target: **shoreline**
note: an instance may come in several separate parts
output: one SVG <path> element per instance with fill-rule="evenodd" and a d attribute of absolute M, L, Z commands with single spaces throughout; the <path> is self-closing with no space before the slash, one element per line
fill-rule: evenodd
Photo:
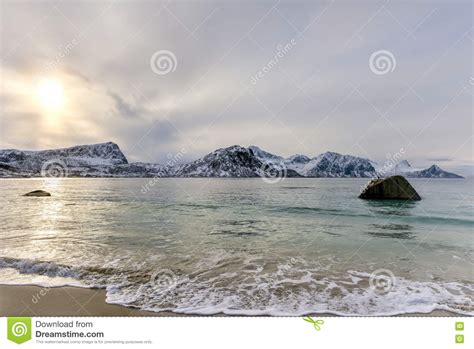
<path fill-rule="evenodd" d="M 239 316 L 253 316 L 251 315 L 229 315 L 224 313 L 211 315 L 189 314 L 176 313 L 169 311 L 156 312 L 141 310 L 120 305 L 106 303 L 106 293 L 105 289 L 84 288 L 68 286 L 58 287 L 44 287 L 29 285 L 0 285 L 0 316 L 4 317 L 13 316 L 29 316 L 33 317 L 42 316 L 50 316 L 54 317 L 63 316 L 101 316 L 134 317 L 148 316 L 155 317 L 191 317 L 214 316 L 226 317 Z M 463 315 L 444 310 L 435 310 L 429 313 L 409 313 L 397 315 L 386 315 L 390 317 L 468 317 L 468 315 Z M 335 317 L 339 315 L 328 313 L 319 313 L 317 314 L 307 314 L 316 316 L 329 317 Z M 343 317 L 358 317 L 355 315 Z M 370 316 L 360 316 L 363 317 L 372 317 Z"/>

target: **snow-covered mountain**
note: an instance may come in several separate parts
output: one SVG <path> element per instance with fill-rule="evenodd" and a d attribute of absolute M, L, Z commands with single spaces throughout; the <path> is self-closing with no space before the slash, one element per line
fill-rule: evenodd
<path fill-rule="evenodd" d="M 367 159 L 356 157 L 349 155 L 343 155 L 333 152 L 326 152 L 313 158 L 303 155 L 298 154 L 285 158 L 266 152 L 255 146 L 249 147 L 260 160 L 267 162 L 277 161 L 283 163 L 286 167 L 298 173 L 302 176 L 309 177 L 373 177 L 375 174 L 375 163 Z"/>
<path fill-rule="evenodd" d="M 50 176 L 89 177 L 246 177 L 329 177 L 333 178 L 348 177 L 376 177 L 397 174 L 415 178 L 463 178 L 455 174 L 445 171 L 435 165 L 427 169 L 415 169 L 405 160 L 388 169 L 381 170 L 381 166 L 368 159 L 331 152 L 326 152 L 313 158 L 298 154 L 285 158 L 265 151 L 256 146 L 242 147 L 237 145 L 216 150 L 199 159 L 189 163 L 177 165 L 172 167 L 148 163 L 129 163 L 117 144 L 109 142 L 100 144 L 75 146 L 68 148 L 39 151 L 24 151 L 12 149 L 0 150 L 0 177 L 27 177 Z"/>
<path fill-rule="evenodd" d="M 285 159 L 283 157 L 267 152 L 256 146 L 253 145 L 248 148 L 252 153 L 254 156 L 263 161 L 268 162 L 281 162 Z"/>
<path fill-rule="evenodd" d="M 402 174 L 408 172 L 415 171 L 418 169 L 414 169 L 407 160 L 402 160 L 402 161 L 394 165 L 393 167 L 389 168 L 388 173 L 398 174 Z"/>
<path fill-rule="evenodd" d="M 454 173 L 449 172 L 442 169 L 438 166 L 434 164 L 433 165 L 426 169 L 421 170 L 409 171 L 408 171 L 404 173 L 406 177 L 415 178 L 463 178 L 463 177 Z"/>
<path fill-rule="evenodd" d="M 5 176 L 14 176 L 17 174 L 21 176 L 34 176 L 41 175 L 41 172 L 54 171 L 57 173 L 66 171 L 70 174 L 74 174 L 78 171 L 94 172 L 100 172 L 101 169 L 115 166 L 128 164 L 127 159 L 116 144 L 112 142 L 90 145 L 80 145 L 67 148 L 37 151 L 23 151 L 12 149 L 0 150 L 0 175 Z"/>
<path fill-rule="evenodd" d="M 255 155 L 261 149 L 255 148 L 246 148 L 236 145 L 226 148 L 221 148 L 209 154 L 202 158 L 187 164 L 179 166 L 173 173 L 174 176 L 181 177 L 255 177 L 270 176 L 273 174 L 283 176 L 282 171 L 285 171 L 284 176 L 291 177 L 299 177 L 300 175 L 294 171 L 286 169 L 282 164 L 280 158 L 268 153 L 262 151 L 261 158 Z M 271 158 L 271 162 L 266 160 Z"/>
<path fill-rule="evenodd" d="M 375 167 L 373 162 L 367 159 L 362 158 L 349 155 L 343 155 L 333 152 L 325 152 L 310 160 L 305 166 L 303 170 L 304 176 L 311 177 L 373 177 L 375 173 Z"/>
<path fill-rule="evenodd" d="M 127 159 L 120 149 L 118 145 L 112 142 L 98 144 L 73 146 L 73 147 L 49 150 L 37 151 L 23 151 L 12 149 L 0 150 L 0 177 L 37 177 L 41 176 L 52 177 L 145 177 L 169 172 L 164 167 L 156 164 L 138 163 L 128 163 Z"/>
<path fill-rule="evenodd" d="M 261 167 L 261 163 L 252 153 L 249 149 L 238 146 L 232 146 L 227 148 L 218 149 L 202 158 L 187 164 L 179 166 L 173 174 L 180 177 L 259 177 L 259 170 Z"/>
<path fill-rule="evenodd" d="M 379 174 L 379 176 L 400 175 L 411 178 L 463 178 L 463 177 L 453 173 L 446 171 L 442 169 L 438 166 L 434 164 L 428 168 L 425 169 L 412 167 L 410 163 L 406 160 L 404 160 L 387 169 L 376 167 Z"/>

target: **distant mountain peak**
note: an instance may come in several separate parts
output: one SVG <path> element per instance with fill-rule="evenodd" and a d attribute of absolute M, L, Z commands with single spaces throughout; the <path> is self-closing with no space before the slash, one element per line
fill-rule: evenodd
<path fill-rule="evenodd" d="M 398 165 L 406 167 L 411 167 L 410 163 L 406 160 L 403 160 L 396 165 Z"/>
<path fill-rule="evenodd" d="M 408 171 L 412 171 L 413 169 L 410 164 L 407 160 L 402 160 L 388 169 L 386 172 L 392 174 L 401 174 L 404 172 Z"/>
<path fill-rule="evenodd" d="M 285 161 L 289 162 L 302 163 L 306 163 L 312 159 L 308 157 L 308 156 L 300 154 L 295 154 L 285 159 Z"/>
<path fill-rule="evenodd" d="M 55 161 L 66 167 L 67 175 L 75 177 L 147 177 L 162 176 L 185 177 L 260 177 L 266 175 L 266 171 L 277 173 L 288 177 L 329 177 L 333 178 L 346 177 L 373 177 L 401 174 L 407 177 L 422 178 L 462 178 L 461 176 L 445 171 L 435 164 L 426 169 L 413 169 L 406 159 L 389 169 L 383 169 L 369 159 L 327 151 L 313 158 L 300 154 L 296 154 L 286 158 L 268 152 L 254 145 L 247 148 L 237 145 L 217 149 L 201 158 L 187 164 L 171 166 L 162 166 L 158 164 L 138 163 L 129 163 L 117 144 L 110 141 L 88 145 L 79 145 L 67 148 L 45 150 L 39 151 L 24 151 L 13 149 L 0 150 L 0 177 L 32 177 L 41 175 L 44 165 Z"/>
<path fill-rule="evenodd" d="M 417 178 L 415 177 L 422 178 L 465 178 L 461 176 L 444 170 L 437 165 L 433 164 L 428 168 L 426 169 L 413 171 L 405 172 L 405 175 L 408 177 Z"/>
<path fill-rule="evenodd" d="M 261 160 L 266 161 L 280 161 L 284 159 L 280 156 L 278 156 L 263 150 L 257 146 L 253 145 L 248 148 L 255 156 Z"/>
<path fill-rule="evenodd" d="M 333 151 L 326 151 L 320 154 L 322 156 L 342 156 L 344 155 Z"/>
<path fill-rule="evenodd" d="M 202 158 L 187 164 L 179 166 L 173 174 L 183 177 L 257 177 L 262 164 L 254 155 L 253 150 L 236 145 L 225 148 L 221 148 L 213 152 L 206 155 Z"/>

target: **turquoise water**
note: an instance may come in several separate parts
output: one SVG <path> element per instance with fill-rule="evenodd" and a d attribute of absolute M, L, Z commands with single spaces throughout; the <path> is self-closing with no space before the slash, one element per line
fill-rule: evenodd
<path fill-rule="evenodd" d="M 258 179 L 66 179 L 41 179 L 1 180 L 0 284 L 70 285 L 107 288 L 107 302 L 156 311 L 166 310 L 196 314 L 228 313 L 240 314 L 298 315 L 316 312 L 358 315 L 385 315 L 446 309 L 462 314 L 474 315 L 473 222 L 473 180 L 410 180 L 424 200 L 419 202 L 365 201 L 356 198 L 366 179 L 287 179 L 273 185 Z M 20 196 L 36 188 L 52 192 L 52 197 L 38 198 Z"/>

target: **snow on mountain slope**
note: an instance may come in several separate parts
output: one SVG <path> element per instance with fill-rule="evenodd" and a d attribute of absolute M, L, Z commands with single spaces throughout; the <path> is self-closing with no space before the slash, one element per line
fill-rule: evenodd
<path fill-rule="evenodd" d="M 281 162 L 284 160 L 283 157 L 275 155 L 271 153 L 267 152 L 256 146 L 250 146 L 248 149 L 252 152 L 254 156 L 263 161 L 270 162 L 277 162 L 275 161 Z"/>
<path fill-rule="evenodd" d="M 110 142 L 90 145 L 82 145 L 66 148 L 38 151 L 22 151 L 14 149 L 0 150 L 0 168 L 9 172 L 32 176 L 41 174 L 41 171 L 48 171 L 51 167 L 60 172 L 70 171 L 74 173 L 78 171 L 90 170 L 92 168 L 96 168 L 97 172 L 106 167 L 129 164 L 127 160 L 116 143 Z"/>
<path fill-rule="evenodd" d="M 375 177 L 375 164 L 370 160 L 349 155 L 344 155 L 333 152 L 326 152 L 319 155 L 306 164 L 303 170 L 302 175 L 310 177 Z"/>
<path fill-rule="evenodd" d="M 17 164 L 22 164 L 27 166 L 30 164 L 34 166 L 37 162 L 47 161 L 53 159 L 60 159 L 75 166 L 94 165 L 115 165 L 128 163 L 127 159 L 121 151 L 117 144 L 110 142 L 90 145 L 80 145 L 67 148 L 37 151 L 23 151 L 12 149 L 0 150 L 0 162 L 4 163 L 8 163 L 12 165 Z"/>
<path fill-rule="evenodd" d="M 232 147 L 218 149 L 202 158 L 187 164 L 178 167 L 174 174 L 180 177 L 258 177 L 262 163 L 254 156 L 252 151 L 246 148 L 237 145 Z"/>
<path fill-rule="evenodd" d="M 288 169 L 294 170 L 295 171 L 301 175 L 303 175 L 304 171 L 304 169 L 307 164 L 311 159 L 304 155 L 302 155 L 297 154 L 284 159 L 284 163 Z"/>
<path fill-rule="evenodd" d="M 375 163 L 367 159 L 360 158 L 349 155 L 343 155 L 333 152 L 327 152 L 319 155 L 312 159 L 304 155 L 294 155 L 285 159 L 262 150 L 258 147 L 252 146 L 251 148 L 259 159 L 263 161 L 282 161 L 287 169 L 295 171 L 302 176 L 311 177 L 371 177 L 375 176 Z"/>
<path fill-rule="evenodd" d="M 411 178 L 448 178 L 452 179 L 457 178 L 465 178 L 461 176 L 444 170 L 440 168 L 440 167 L 436 165 L 433 165 L 429 167 L 429 168 L 421 170 L 410 171 L 404 172 L 404 176 Z"/>
<path fill-rule="evenodd" d="M 405 160 L 388 169 L 368 159 L 331 152 L 323 153 L 313 158 L 303 155 L 295 155 L 285 158 L 265 151 L 256 146 L 251 146 L 247 148 L 236 145 L 231 147 L 218 149 L 202 158 L 186 164 L 171 166 L 147 163 L 129 163 L 119 147 L 115 143 L 110 142 L 92 145 L 83 145 L 60 149 L 39 151 L 24 151 L 13 149 L 0 150 L 0 177 L 68 176 L 73 177 L 273 177 L 329 177 L 333 178 L 344 177 L 374 177 L 401 174 L 407 177 L 418 178 L 463 178 L 455 174 L 445 171 L 435 165 L 427 169 L 415 169 Z"/>
<path fill-rule="evenodd" d="M 412 167 L 407 160 L 403 160 L 387 170 L 382 167 L 376 169 L 379 176 L 402 175 L 406 177 L 413 178 L 463 178 L 463 177 L 453 173 L 446 171 L 442 169 L 437 165 L 433 165 L 427 169 L 417 168 Z"/>
<path fill-rule="evenodd" d="M 410 164 L 407 160 L 403 160 L 391 168 L 391 172 L 393 172 L 399 174 L 405 172 L 416 170 L 417 169 L 413 169 Z"/>
<path fill-rule="evenodd" d="M 180 177 L 260 177 L 268 175 L 270 173 L 279 173 L 283 170 L 278 165 L 276 158 L 270 154 L 259 153 L 266 159 L 271 159 L 274 161 L 265 161 L 259 158 L 254 154 L 259 151 L 257 147 L 252 148 L 246 148 L 237 145 L 226 148 L 221 148 L 207 155 L 202 158 L 187 164 L 179 166 L 174 172 L 174 175 Z M 299 175 L 290 170 L 290 173 L 285 175 L 291 177 Z"/>

